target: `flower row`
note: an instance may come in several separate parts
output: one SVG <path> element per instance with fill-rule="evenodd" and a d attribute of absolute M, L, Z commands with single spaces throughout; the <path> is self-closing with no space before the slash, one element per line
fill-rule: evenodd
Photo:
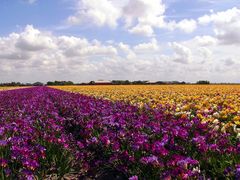
<path fill-rule="evenodd" d="M 240 178 L 240 144 L 238 139 L 231 134 L 220 131 L 207 122 L 203 122 L 197 116 L 190 119 L 183 116 L 179 117 L 164 113 L 169 109 L 165 106 L 153 108 L 146 105 L 141 108 L 120 101 L 114 102 L 97 98 L 44 87 L 13 90 L 0 92 L 0 178 L 25 178 L 32 179 L 36 177 L 44 178 L 55 174 L 60 177 L 74 172 L 78 178 L 87 177 L 103 179 L 107 177 L 113 179 L 117 177 L 133 179 L 164 179 L 177 178 L 181 179 L 196 178 L 202 179 L 210 177 L 223 178 L 229 177 Z"/>

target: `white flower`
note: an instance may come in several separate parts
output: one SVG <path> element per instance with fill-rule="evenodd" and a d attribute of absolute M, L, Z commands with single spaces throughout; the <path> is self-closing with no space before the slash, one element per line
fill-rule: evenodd
<path fill-rule="evenodd" d="M 224 127 L 222 127 L 221 130 L 222 133 L 226 133 L 226 128 Z"/>
<path fill-rule="evenodd" d="M 240 140 L 240 132 L 238 133 L 236 138 Z"/>
<path fill-rule="evenodd" d="M 216 105 L 215 104 L 212 108 L 215 110 L 217 110 L 218 109 Z"/>
<path fill-rule="evenodd" d="M 233 131 L 237 133 L 237 128 L 235 127 L 237 127 L 234 123 L 233 127 Z"/>
<path fill-rule="evenodd" d="M 210 110 L 206 109 L 205 108 L 204 113 L 209 113 L 209 111 Z"/>
<path fill-rule="evenodd" d="M 218 112 L 216 112 L 212 115 L 216 118 L 219 118 L 220 116 Z"/>
<path fill-rule="evenodd" d="M 216 118 L 213 122 L 213 124 L 219 124 L 219 120 L 217 119 Z"/>
<path fill-rule="evenodd" d="M 240 134 L 238 133 L 240 133 L 240 128 L 236 128 L 236 133 Z"/>
<path fill-rule="evenodd" d="M 201 172 L 200 167 L 194 167 L 193 169 L 193 173 L 194 172 L 200 173 Z"/>
<path fill-rule="evenodd" d="M 215 131 L 218 131 L 219 127 L 217 124 L 214 128 Z"/>

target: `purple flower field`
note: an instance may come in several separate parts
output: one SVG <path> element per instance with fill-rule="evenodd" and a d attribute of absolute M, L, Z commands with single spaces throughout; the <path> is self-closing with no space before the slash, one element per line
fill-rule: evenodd
<path fill-rule="evenodd" d="M 30 88 L 4 91 L 0 92 L 0 179 L 43 179 L 53 174 L 62 177 L 67 174 L 75 174 L 76 178 L 82 179 L 86 177 L 96 179 L 106 179 L 106 177 L 113 179 L 189 179 L 224 178 L 235 179 L 240 179 L 240 142 L 233 135 L 214 130 L 212 127 L 196 118 L 190 120 L 186 118 L 177 118 L 171 115 L 164 114 L 164 108 L 160 106 L 154 109 L 147 106 L 140 108 L 121 102 L 113 102 L 45 87 Z"/>

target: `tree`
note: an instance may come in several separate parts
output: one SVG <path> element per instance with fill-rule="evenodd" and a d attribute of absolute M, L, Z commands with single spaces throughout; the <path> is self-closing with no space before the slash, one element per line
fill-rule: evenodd
<path fill-rule="evenodd" d="M 89 85 L 94 85 L 95 83 L 95 81 L 91 81 L 90 80 Z"/>
<path fill-rule="evenodd" d="M 55 82 L 48 81 L 47 84 L 48 86 L 52 86 L 63 85 L 73 85 L 75 84 L 71 81 L 53 81 Z"/>
<path fill-rule="evenodd" d="M 45 85 L 41 82 L 36 82 L 32 84 L 34 85 L 32 86 L 41 86 Z"/>
<path fill-rule="evenodd" d="M 127 85 L 132 83 L 128 80 L 114 80 L 113 79 L 112 84 L 117 85 Z"/>
<path fill-rule="evenodd" d="M 210 84 L 210 82 L 206 80 L 200 80 L 195 83 L 197 84 Z"/>

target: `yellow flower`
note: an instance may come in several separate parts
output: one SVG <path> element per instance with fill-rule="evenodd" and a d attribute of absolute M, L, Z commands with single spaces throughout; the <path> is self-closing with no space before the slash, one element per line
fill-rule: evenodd
<path fill-rule="evenodd" d="M 237 121 L 235 122 L 240 121 L 240 116 L 235 116 L 233 119 L 233 121 Z"/>
<path fill-rule="evenodd" d="M 199 119 L 203 119 L 203 118 L 202 114 L 197 114 L 197 116 Z"/>

